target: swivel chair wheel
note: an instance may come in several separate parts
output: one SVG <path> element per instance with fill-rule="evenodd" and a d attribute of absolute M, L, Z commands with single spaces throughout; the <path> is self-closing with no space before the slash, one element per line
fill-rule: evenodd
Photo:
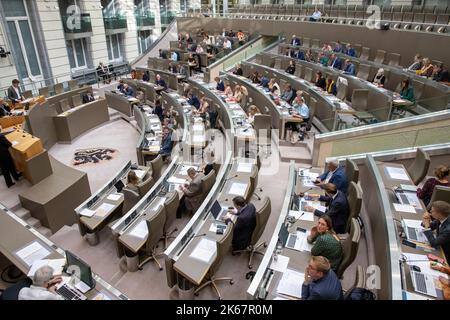
<path fill-rule="evenodd" d="M 252 269 L 252 265 L 251 264 L 247 266 L 249 267 L 247 268 Z"/>
<path fill-rule="evenodd" d="M 142 265 L 141 267 L 138 267 L 138 270 L 142 271 L 143 269 Z"/>
<path fill-rule="evenodd" d="M 230 280 L 230 285 L 233 285 L 234 283 L 234 281 L 232 280 Z"/>
<path fill-rule="evenodd" d="M 200 293 L 196 292 L 195 291 L 194 296 L 199 296 L 199 294 Z"/>
<path fill-rule="evenodd" d="M 218 300 L 222 300 L 222 298 L 220 297 L 218 297 Z"/>
<path fill-rule="evenodd" d="M 160 266 L 159 271 L 162 271 L 163 269 L 163 267 L 161 267 Z"/>
<path fill-rule="evenodd" d="M 176 228 L 175 227 L 174 232 L 177 232 L 178 230 L 178 228 Z"/>
<path fill-rule="evenodd" d="M 265 243 L 263 244 L 264 248 L 267 248 L 267 243 Z"/>

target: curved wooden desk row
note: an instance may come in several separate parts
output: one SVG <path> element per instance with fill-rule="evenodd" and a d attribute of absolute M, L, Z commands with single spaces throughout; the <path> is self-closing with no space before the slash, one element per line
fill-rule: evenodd
<path fill-rule="evenodd" d="M 159 153 L 161 148 L 161 144 L 162 126 L 159 117 L 156 115 L 151 113 L 151 109 L 148 107 L 134 105 L 134 112 L 135 120 L 137 124 L 137 128 L 140 133 L 139 139 L 136 145 L 137 159 L 139 165 L 146 165 L 146 157 L 155 158 Z"/>
<path fill-rule="evenodd" d="M 159 68 L 150 68 L 152 67 L 147 68 L 137 67 L 136 69 L 138 72 L 138 78 L 141 79 L 145 71 L 149 71 L 149 77 L 152 81 L 156 81 L 152 79 L 156 79 L 156 76 L 158 73 L 165 82 L 170 89 L 177 90 L 177 86 L 179 82 L 180 81 L 185 79 L 186 77 L 184 75 L 172 73 L 173 72 L 168 71 L 168 68 L 163 69 Z M 190 74 L 189 70 L 186 74 Z M 189 65 L 186 66 L 189 68 Z"/>
<path fill-rule="evenodd" d="M 52 242 L 34 229 L 34 228 L 18 217 L 4 206 L 0 204 L 0 252 L 13 264 L 25 274 L 28 274 L 32 261 L 18 254 L 19 251 L 33 244 L 39 246 L 48 253 L 44 258 L 47 259 L 65 259 L 65 254 L 64 250 L 58 247 Z M 129 300 L 126 296 L 115 288 L 110 285 L 99 276 L 93 273 L 93 277 L 96 281 L 96 285 L 94 289 L 85 294 L 89 300 L 107 299 L 118 300 Z"/>
<path fill-rule="evenodd" d="M 123 81 L 133 88 L 133 89 L 136 94 L 138 90 L 142 90 L 144 93 L 144 101 L 148 104 L 152 106 L 154 106 L 155 100 L 156 100 L 158 96 L 157 91 L 162 90 L 162 87 L 160 87 L 151 82 L 147 82 L 140 80 L 133 79 L 127 78 L 122 78 Z"/>
<path fill-rule="evenodd" d="M 112 92 L 105 92 L 105 97 L 107 102 L 107 106 L 120 112 L 122 117 L 129 122 L 133 118 L 134 114 L 133 113 L 133 106 L 139 103 L 139 100 L 134 97 L 127 96 L 123 94 L 117 90 L 118 91 Z"/>
<path fill-rule="evenodd" d="M 360 74 L 365 78 L 362 80 L 367 80 L 371 81 L 377 72 L 379 68 L 384 68 L 386 77 L 385 88 L 391 91 L 396 91 L 399 85 L 403 79 L 408 78 L 413 80 L 413 84 L 415 88 L 416 100 L 420 99 L 420 108 L 415 108 L 413 111 L 419 114 L 426 112 L 433 112 L 447 109 L 446 108 L 450 98 L 450 88 L 436 81 L 419 76 L 412 72 L 406 71 L 404 69 L 397 66 L 381 64 L 374 61 L 365 60 L 360 58 L 348 56 L 342 53 L 337 53 L 343 62 L 348 59 L 365 70 Z M 315 53 L 324 53 L 323 49 L 317 48 L 295 47 L 288 44 L 280 44 L 279 49 L 279 54 L 285 54 L 290 48 L 299 49 L 304 52 L 310 50 Z"/>

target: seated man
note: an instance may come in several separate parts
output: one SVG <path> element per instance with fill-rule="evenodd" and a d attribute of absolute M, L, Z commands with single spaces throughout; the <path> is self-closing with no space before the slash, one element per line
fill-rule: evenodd
<path fill-rule="evenodd" d="M 356 57 L 356 52 L 354 48 L 353 48 L 351 44 L 347 44 L 345 52 L 347 55 L 352 57 Z"/>
<path fill-rule="evenodd" d="M 311 197 L 316 200 L 322 201 L 327 203 L 327 208 L 325 212 L 315 209 L 311 206 L 308 205 L 304 208 L 309 212 L 313 212 L 316 216 L 320 217 L 326 214 L 330 217 L 332 221 L 332 225 L 336 233 L 341 234 L 345 233 L 346 225 L 349 213 L 349 207 L 346 195 L 341 191 L 337 190 L 336 185 L 330 183 L 326 183 L 323 187 L 325 191 L 325 196 L 321 196 L 313 195 Z"/>
<path fill-rule="evenodd" d="M 193 168 L 189 168 L 187 172 L 189 177 L 191 180 L 190 184 L 180 185 L 180 189 L 184 194 L 184 207 L 190 212 L 195 213 L 201 205 L 203 200 L 202 197 L 202 184 L 201 180 L 206 176 L 200 172 L 199 173 Z"/>
<path fill-rule="evenodd" d="M 121 78 L 121 80 L 119 80 L 119 85 L 118 83 L 117 90 L 119 90 L 121 92 L 122 92 L 124 84 L 124 82 Z"/>
<path fill-rule="evenodd" d="M 178 55 L 177 51 L 172 51 L 171 56 L 171 60 L 174 61 L 178 61 L 179 59 L 178 60 Z"/>
<path fill-rule="evenodd" d="M 295 64 L 293 60 L 290 60 L 289 63 L 288 67 L 286 68 L 285 72 L 293 75 L 295 72 Z"/>
<path fill-rule="evenodd" d="M 322 14 L 318 8 L 316 7 L 314 12 L 310 18 L 309 21 L 314 22 L 316 22 L 320 20 L 321 18 L 321 14 Z"/>
<path fill-rule="evenodd" d="M 337 45 L 333 48 L 333 52 L 339 53 L 343 52 L 343 46 L 339 40 L 336 44 Z"/>
<path fill-rule="evenodd" d="M 348 182 L 345 173 L 344 168 L 338 166 L 338 162 L 335 160 L 331 160 L 327 162 L 326 169 L 324 173 L 318 177 L 315 183 L 321 185 L 328 183 L 332 183 L 332 184 L 336 185 L 337 189 L 341 191 L 345 194 L 347 193 Z"/>
<path fill-rule="evenodd" d="M 350 75 L 355 76 L 356 73 L 354 64 L 348 59 L 344 61 L 346 62 L 345 63 L 344 74 L 346 74 Z"/>
<path fill-rule="evenodd" d="M 295 46 L 301 46 L 301 42 L 299 38 L 297 37 L 295 36 L 297 35 L 292 35 L 292 38 L 290 42 L 290 45 Z"/>
<path fill-rule="evenodd" d="M 450 213 L 450 203 L 443 201 L 434 201 L 431 206 L 431 213 L 425 213 L 423 217 L 423 225 L 425 228 L 424 233 L 428 240 L 431 246 L 436 249 L 442 248 L 442 249 L 448 262 L 450 258 L 450 221 L 449 217 Z M 436 231 L 436 238 L 432 231 Z M 432 218 L 434 219 L 432 222 Z"/>
<path fill-rule="evenodd" d="M 173 145 L 171 130 L 167 127 L 164 127 L 163 132 L 163 136 L 162 141 L 161 148 L 159 153 L 162 155 L 163 159 L 164 161 L 165 159 L 165 158 L 170 156 L 172 151 Z"/>
<path fill-rule="evenodd" d="M 220 91 L 224 91 L 225 90 L 225 86 L 223 81 L 218 77 L 214 77 L 216 78 L 214 79 L 217 84 L 216 86 L 216 90 Z"/>
<path fill-rule="evenodd" d="M 178 73 L 178 70 L 176 64 L 170 63 L 169 64 L 168 68 L 169 72 L 176 74 Z"/>
<path fill-rule="evenodd" d="M 142 79 L 144 82 L 148 82 L 150 79 L 150 75 L 148 70 L 146 70 L 142 77 Z"/>
<path fill-rule="evenodd" d="M 133 97 L 134 95 L 134 91 L 129 85 L 125 83 L 123 86 L 122 91 L 122 93 L 128 96 Z"/>
<path fill-rule="evenodd" d="M 54 271 L 52 267 L 48 266 L 43 266 L 37 269 L 33 277 L 33 284 L 29 287 L 22 288 L 19 292 L 18 300 L 64 300 L 64 298 L 56 293 L 55 286 L 62 281 L 62 277 L 54 277 L 53 274 Z"/>
<path fill-rule="evenodd" d="M 290 84 L 286 84 L 285 87 L 285 88 L 281 96 L 281 99 L 285 101 L 290 104 L 295 97 L 295 92 Z"/>
<path fill-rule="evenodd" d="M 10 111 L 11 111 L 9 107 L 5 104 L 4 105 L 4 101 L 2 97 L 0 97 L 0 117 L 2 117 L 10 115 Z"/>
<path fill-rule="evenodd" d="M 163 91 L 166 91 L 167 89 L 167 85 L 164 79 L 163 80 L 159 74 L 157 74 L 156 77 L 155 84 L 161 87 L 163 87 Z"/>
<path fill-rule="evenodd" d="M 91 92 L 88 92 L 82 96 L 82 100 L 83 104 L 84 104 L 95 101 L 95 98 Z"/>
<path fill-rule="evenodd" d="M 301 50 L 295 50 L 295 51 L 292 57 L 299 60 L 305 60 L 305 55 L 303 51 Z"/>
<path fill-rule="evenodd" d="M 237 217 L 234 227 L 233 232 L 233 236 L 232 243 L 233 251 L 246 249 L 250 244 L 251 238 L 254 230 L 256 226 L 256 209 L 254 205 L 246 202 L 244 198 L 240 196 L 235 196 L 233 200 L 234 209 L 223 218 L 227 224 L 231 221 L 231 215 L 236 215 Z"/>
<path fill-rule="evenodd" d="M 342 287 L 340 281 L 332 269 L 329 261 L 325 257 L 319 256 L 312 256 L 305 271 L 305 279 L 302 286 L 302 299 L 307 300 L 343 300 Z"/>
<path fill-rule="evenodd" d="M 329 66 L 332 68 L 340 70 L 342 66 L 341 64 L 341 60 L 339 58 L 336 54 L 332 54 L 329 60 Z"/>
<path fill-rule="evenodd" d="M 193 105 L 197 110 L 200 108 L 200 101 L 196 95 L 195 95 L 191 92 L 189 92 L 188 95 L 188 99 L 187 101 L 189 105 Z"/>

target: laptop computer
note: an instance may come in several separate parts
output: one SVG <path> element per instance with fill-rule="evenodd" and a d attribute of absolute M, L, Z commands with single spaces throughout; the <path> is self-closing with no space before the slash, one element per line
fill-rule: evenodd
<path fill-rule="evenodd" d="M 420 293 L 434 297 L 438 297 L 437 292 L 435 285 L 435 281 L 433 277 L 433 276 L 415 271 L 411 269 L 410 273 L 412 278 L 413 286 L 415 291 Z"/>
<path fill-rule="evenodd" d="M 418 222 L 413 220 L 403 219 L 402 222 L 402 226 L 406 235 L 407 239 L 407 240 L 411 240 L 423 243 L 428 243 L 428 240 L 423 231 L 423 228 L 419 225 L 420 221 Z"/>
<path fill-rule="evenodd" d="M 420 202 L 416 194 L 417 193 L 401 190 L 397 190 L 396 189 L 395 194 L 398 200 L 401 204 L 407 205 L 411 205 L 415 207 L 420 208 Z"/>
<path fill-rule="evenodd" d="M 121 192 L 125 185 L 124 184 L 122 181 L 123 180 L 121 180 L 117 181 L 114 185 L 116 187 L 117 191 L 117 192 Z"/>
<path fill-rule="evenodd" d="M 228 211 L 228 207 L 222 207 L 218 201 L 216 200 L 213 205 L 211 209 L 211 212 L 215 219 L 215 220 L 223 222 L 223 220 L 222 220 L 224 216 Z"/>

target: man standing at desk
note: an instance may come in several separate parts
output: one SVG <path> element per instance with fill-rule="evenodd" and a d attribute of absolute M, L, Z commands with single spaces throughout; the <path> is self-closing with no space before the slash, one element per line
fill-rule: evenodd
<path fill-rule="evenodd" d="M 327 162 L 326 171 L 321 175 L 317 179 L 314 183 L 319 185 L 319 186 L 327 183 L 331 183 L 336 185 L 337 189 L 341 191 L 345 194 L 347 193 L 348 182 L 343 167 L 339 167 L 337 160 L 331 160 Z"/>
<path fill-rule="evenodd" d="M 19 87 L 20 81 L 16 79 L 12 80 L 12 86 L 8 88 L 8 99 L 11 100 L 13 106 L 18 103 L 19 103 L 24 100 L 24 98 Z"/>
<path fill-rule="evenodd" d="M 305 271 L 305 279 L 302 286 L 302 299 L 307 300 L 343 300 L 342 287 L 338 278 L 331 268 L 331 266 L 328 259 L 322 256 L 312 256 Z"/>
<path fill-rule="evenodd" d="M 449 217 L 450 213 L 450 203 L 443 201 L 434 201 L 431 206 L 431 214 L 425 213 L 423 217 L 423 225 L 425 228 L 424 233 L 428 240 L 430 244 L 433 248 L 437 249 L 441 247 L 446 257 L 447 261 L 450 261 L 450 221 Z M 437 237 L 434 236 L 433 231 L 436 230 Z"/>
<path fill-rule="evenodd" d="M 237 196 L 233 198 L 233 204 L 235 208 L 231 213 L 237 216 L 236 222 L 233 231 L 233 236 L 232 243 L 233 251 L 242 250 L 246 249 L 250 244 L 253 232 L 256 226 L 256 210 L 254 205 L 246 202 L 242 196 Z M 230 213 L 225 216 L 225 221 L 227 224 L 232 221 Z"/>
<path fill-rule="evenodd" d="M 54 277 L 53 274 L 54 271 L 52 267 L 48 266 L 43 266 L 36 270 L 33 279 L 33 284 L 28 288 L 22 288 L 19 292 L 18 300 L 65 300 L 60 295 L 56 294 L 55 290 L 55 286 L 62 281 L 62 277 Z"/>
<path fill-rule="evenodd" d="M 189 177 L 192 181 L 187 185 L 180 185 L 181 192 L 182 190 L 184 194 L 184 205 L 186 209 L 190 212 L 194 213 L 201 206 L 202 200 L 202 192 L 203 194 L 202 185 L 202 179 L 206 176 L 202 173 L 197 171 L 192 167 L 187 170 L 187 172 Z"/>
<path fill-rule="evenodd" d="M 11 178 L 11 174 L 15 180 L 18 181 L 22 173 L 17 173 L 14 164 L 13 160 L 10 153 L 9 154 L 9 149 L 12 145 L 10 141 L 6 139 L 5 135 L 1 133 L 2 128 L 0 125 L 0 165 L 1 171 L 4 177 L 7 187 L 9 188 L 15 184 Z"/>

